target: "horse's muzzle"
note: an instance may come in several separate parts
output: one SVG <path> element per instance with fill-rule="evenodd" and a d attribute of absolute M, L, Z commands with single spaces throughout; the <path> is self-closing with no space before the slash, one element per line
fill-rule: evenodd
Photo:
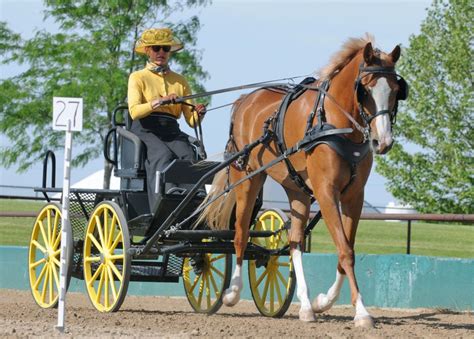
<path fill-rule="evenodd" d="M 391 139 L 389 143 L 384 143 L 386 142 L 379 143 L 379 141 L 374 139 L 372 141 L 372 149 L 376 152 L 374 153 L 382 155 L 385 154 L 392 148 L 393 144 L 393 139 Z"/>

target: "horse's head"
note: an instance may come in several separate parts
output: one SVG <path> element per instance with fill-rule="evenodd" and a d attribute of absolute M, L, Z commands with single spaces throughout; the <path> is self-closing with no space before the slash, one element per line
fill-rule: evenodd
<path fill-rule="evenodd" d="M 400 47 L 396 46 L 390 54 L 383 53 L 377 49 L 373 49 L 372 44 L 368 41 L 363 50 L 363 60 L 360 65 L 358 76 L 355 82 L 355 99 L 359 108 L 359 112 L 370 132 L 370 138 L 374 152 L 378 154 L 386 154 L 391 148 L 393 143 L 392 126 L 395 122 L 398 105 L 398 100 L 406 100 L 408 93 L 408 87 L 404 79 L 397 74 L 395 70 L 395 65 L 400 56 Z"/>

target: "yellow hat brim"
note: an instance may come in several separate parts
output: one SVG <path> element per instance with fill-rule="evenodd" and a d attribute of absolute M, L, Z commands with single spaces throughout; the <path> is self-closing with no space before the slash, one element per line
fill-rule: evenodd
<path fill-rule="evenodd" d="M 175 37 L 170 29 L 166 28 L 161 28 L 157 29 L 153 28 L 147 30 L 143 32 L 139 40 L 136 42 L 135 49 L 136 52 L 142 54 L 146 54 L 146 47 L 158 45 L 163 46 L 171 46 L 171 51 L 174 52 L 181 50 L 183 48 L 183 44 Z"/>

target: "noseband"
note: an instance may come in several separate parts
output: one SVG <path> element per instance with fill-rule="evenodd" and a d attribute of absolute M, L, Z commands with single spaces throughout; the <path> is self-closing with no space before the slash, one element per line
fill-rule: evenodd
<path fill-rule="evenodd" d="M 358 76 L 355 82 L 355 90 L 359 109 L 359 113 L 366 124 L 366 128 L 370 129 L 370 124 L 372 120 L 381 115 L 389 114 L 390 118 L 391 124 L 395 124 L 397 111 L 398 111 L 398 101 L 407 99 L 408 93 L 408 86 L 405 80 L 395 71 L 394 67 L 374 66 L 370 66 L 364 67 L 363 62 L 359 68 Z M 368 96 L 368 93 L 364 86 L 361 82 L 363 78 L 371 74 L 394 74 L 397 78 L 397 82 L 399 86 L 399 90 L 397 94 L 396 101 L 393 110 L 381 110 L 372 115 L 368 115 L 363 109 L 362 104 L 363 100 Z M 360 74 L 365 73 L 364 76 Z"/>

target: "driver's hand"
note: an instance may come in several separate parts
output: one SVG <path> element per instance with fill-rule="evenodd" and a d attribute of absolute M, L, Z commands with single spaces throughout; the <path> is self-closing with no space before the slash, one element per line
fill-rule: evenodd
<path fill-rule="evenodd" d="M 194 109 L 198 114 L 199 118 L 200 117 L 204 116 L 207 111 L 207 109 L 205 105 L 203 104 L 197 104 L 194 108 Z"/>
<path fill-rule="evenodd" d="M 154 109 L 161 105 L 165 101 L 173 101 L 177 99 L 178 97 L 179 96 L 173 93 L 168 95 L 152 101 L 152 108 Z"/>

